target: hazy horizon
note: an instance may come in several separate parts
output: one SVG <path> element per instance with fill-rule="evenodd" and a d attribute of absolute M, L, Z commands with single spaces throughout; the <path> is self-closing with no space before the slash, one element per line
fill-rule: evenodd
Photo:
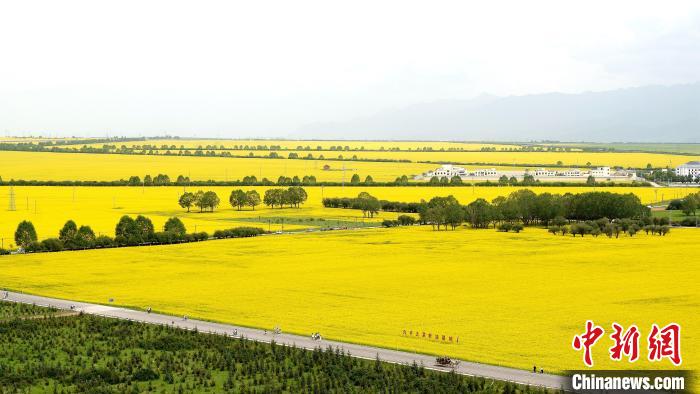
<path fill-rule="evenodd" d="M 535 96 L 547 93 L 581 94 L 650 86 L 677 86 L 700 82 L 700 3 L 681 1 L 663 5 L 653 2 L 592 2 L 573 4 L 553 1 L 488 3 L 441 1 L 429 3 L 400 1 L 340 3 L 316 1 L 258 3 L 214 1 L 196 3 L 128 1 L 110 4 L 83 1 L 30 1 L 0 6 L 0 33 L 6 38 L 0 70 L 0 131 L 1 135 L 88 136 L 148 136 L 171 135 L 202 138 L 306 138 L 310 125 L 344 123 L 426 103 L 466 101 L 488 95 L 499 97 Z M 686 134 L 695 135 L 694 125 L 682 114 L 675 127 L 690 127 Z M 360 130 L 344 139 L 362 139 L 376 130 Z M 669 142 L 687 141 L 687 136 L 663 135 Z M 524 135 L 517 141 L 529 141 L 541 137 Z M 406 135 L 406 140 L 429 139 Z M 481 140 L 491 140 L 485 132 Z"/>

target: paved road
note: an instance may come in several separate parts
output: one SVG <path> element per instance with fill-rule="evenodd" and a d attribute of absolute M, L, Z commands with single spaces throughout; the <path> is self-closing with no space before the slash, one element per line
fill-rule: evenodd
<path fill-rule="evenodd" d="M 190 330 L 196 329 L 200 332 L 232 336 L 236 333 L 238 337 L 261 342 L 269 342 L 273 339 L 276 343 L 308 349 L 333 347 L 342 349 L 354 357 L 369 359 L 379 358 L 380 360 L 393 363 L 408 364 L 416 363 L 435 370 L 449 372 L 451 368 L 439 367 L 435 365 L 435 357 L 431 356 L 354 344 L 325 340 L 314 341 L 309 337 L 287 334 L 274 334 L 263 330 L 191 319 L 147 312 L 116 307 L 57 299 L 12 292 L 8 292 L 5 299 L 5 292 L 1 292 L 0 298 L 7 301 L 49 306 L 65 310 L 73 309 L 88 314 L 153 324 L 167 325 Z M 568 386 L 568 379 L 557 375 L 533 373 L 528 371 L 468 362 L 461 362 L 454 372 L 466 375 L 479 376 L 537 386 L 543 386 L 557 389 Z"/>

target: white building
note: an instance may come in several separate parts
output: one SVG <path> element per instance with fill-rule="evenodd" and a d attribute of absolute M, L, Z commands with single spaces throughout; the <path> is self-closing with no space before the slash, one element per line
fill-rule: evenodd
<path fill-rule="evenodd" d="M 497 176 L 497 172 L 495 168 L 491 168 L 489 169 L 480 169 L 474 170 L 473 175 L 473 176 L 480 177 Z"/>
<path fill-rule="evenodd" d="M 598 167 L 594 169 L 591 169 L 590 174 L 591 176 L 596 177 L 610 177 L 610 167 Z"/>
<path fill-rule="evenodd" d="M 535 170 L 534 176 L 537 177 L 552 177 L 557 175 L 556 171 L 552 170 L 548 170 L 545 168 L 539 168 Z"/>
<path fill-rule="evenodd" d="M 700 177 L 700 161 L 691 161 L 687 163 L 679 166 L 675 170 L 675 174 L 678 176 L 691 176 L 694 178 Z"/>
<path fill-rule="evenodd" d="M 436 176 L 441 178 L 444 177 L 450 178 L 454 176 L 465 176 L 468 174 L 464 168 L 447 164 L 448 165 L 443 165 L 439 168 L 433 171 L 426 173 L 426 177 L 431 177 Z"/>
<path fill-rule="evenodd" d="M 582 176 L 582 172 L 578 169 L 568 169 L 568 170 L 556 173 L 560 176 L 567 177 L 578 177 Z"/>

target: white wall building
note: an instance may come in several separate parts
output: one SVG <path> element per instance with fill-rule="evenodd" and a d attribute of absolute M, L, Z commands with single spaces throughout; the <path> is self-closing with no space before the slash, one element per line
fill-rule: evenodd
<path fill-rule="evenodd" d="M 675 174 L 678 176 L 686 176 L 691 175 L 694 179 L 700 177 L 700 161 L 691 161 L 687 163 L 679 166 L 675 170 Z"/>
<path fill-rule="evenodd" d="M 598 167 L 594 169 L 591 169 L 590 174 L 591 176 L 596 177 L 610 177 L 610 167 Z"/>
<path fill-rule="evenodd" d="M 539 168 L 535 170 L 534 176 L 537 177 L 552 177 L 557 175 L 556 171 L 552 170 L 549 170 L 545 168 Z"/>
<path fill-rule="evenodd" d="M 582 176 L 582 172 L 578 169 L 568 169 L 568 170 L 560 172 L 558 172 L 559 177 L 560 176 L 567 177 L 578 177 Z"/>
<path fill-rule="evenodd" d="M 426 173 L 426 177 L 431 177 L 436 176 L 441 178 L 444 177 L 450 178 L 454 176 L 458 176 L 462 177 L 467 175 L 467 171 L 464 168 L 447 164 L 448 165 L 443 165 L 439 168 L 433 171 Z"/>
<path fill-rule="evenodd" d="M 497 172 L 495 168 L 491 168 L 489 169 L 480 169 L 474 170 L 473 175 L 474 176 L 478 177 L 497 176 Z"/>

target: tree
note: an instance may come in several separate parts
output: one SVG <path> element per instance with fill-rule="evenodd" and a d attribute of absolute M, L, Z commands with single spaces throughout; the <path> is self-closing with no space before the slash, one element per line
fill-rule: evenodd
<path fill-rule="evenodd" d="M 360 176 L 357 174 L 353 174 L 351 178 L 350 182 L 352 185 L 356 185 L 360 184 Z"/>
<path fill-rule="evenodd" d="M 246 192 L 247 202 L 248 206 L 250 206 L 254 211 L 256 206 L 260 205 L 261 201 L 260 195 L 259 195 L 257 191 L 253 190 L 251 190 Z"/>
<path fill-rule="evenodd" d="M 453 231 L 457 227 L 461 225 L 464 219 L 464 212 L 461 206 L 457 204 L 451 204 L 444 208 L 445 212 L 445 226 L 450 225 Z"/>
<path fill-rule="evenodd" d="M 147 186 L 149 186 L 153 184 L 153 181 L 150 175 L 146 175 L 143 180 L 143 184 Z"/>
<path fill-rule="evenodd" d="M 194 194 L 189 192 L 185 192 L 185 193 L 181 195 L 178 202 L 181 207 L 187 209 L 187 212 L 190 212 L 190 207 L 194 204 L 195 200 L 195 196 Z"/>
<path fill-rule="evenodd" d="M 307 200 L 308 196 L 306 192 L 302 187 L 296 186 L 292 186 L 282 193 L 283 197 L 283 202 L 288 204 L 291 206 L 298 207 L 302 204 Z"/>
<path fill-rule="evenodd" d="M 116 226 L 115 231 L 115 237 L 123 237 L 128 239 L 130 237 L 135 233 L 135 224 L 133 219 L 127 215 L 123 215 L 120 219 Z"/>
<path fill-rule="evenodd" d="M 281 208 L 285 202 L 284 189 L 269 189 L 265 191 L 263 199 L 264 204 L 273 208 L 277 205 Z"/>
<path fill-rule="evenodd" d="M 236 207 L 240 211 L 242 207 L 248 205 L 248 198 L 246 192 L 240 189 L 232 191 L 229 198 L 229 201 L 232 207 Z"/>
<path fill-rule="evenodd" d="M 164 226 L 164 231 L 175 235 L 180 238 L 184 237 L 186 233 L 186 229 L 184 224 L 179 218 L 175 217 L 170 217 L 166 222 Z"/>
<path fill-rule="evenodd" d="M 694 195 L 688 195 L 687 197 L 683 199 L 682 204 L 681 206 L 684 214 L 687 215 L 691 215 L 695 216 L 697 208 L 698 208 L 698 199 L 699 198 Z"/>
<path fill-rule="evenodd" d="M 596 184 L 595 176 L 589 175 L 586 182 L 587 185 L 592 186 Z"/>
<path fill-rule="evenodd" d="M 492 205 L 482 198 L 480 198 L 467 205 L 465 215 L 467 221 L 468 221 L 472 228 L 487 228 L 494 218 L 493 213 L 494 209 Z"/>
<path fill-rule="evenodd" d="M 134 227 L 133 227 L 135 231 L 134 235 L 138 237 L 143 242 L 149 241 L 152 237 L 154 233 L 154 225 L 150 219 L 142 215 L 138 215 L 134 221 Z"/>
<path fill-rule="evenodd" d="M 193 204 L 200 209 L 200 212 L 202 212 L 205 206 L 204 196 L 204 192 L 200 190 L 194 193 L 194 195 Z"/>
<path fill-rule="evenodd" d="M 363 213 L 363 217 L 368 217 L 372 218 L 376 213 L 377 215 L 381 208 L 381 204 L 377 198 L 372 196 L 368 192 L 363 192 L 358 195 L 358 201 L 359 207 Z"/>
<path fill-rule="evenodd" d="M 96 237 L 94 232 L 91 227 L 86 225 L 82 225 L 78 230 L 74 239 L 76 245 L 81 248 L 88 248 L 93 247 Z"/>
<path fill-rule="evenodd" d="M 141 182 L 140 177 L 136 176 L 131 176 L 128 181 L 128 185 L 132 186 L 136 186 L 141 185 Z"/>
<path fill-rule="evenodd" d="M 365 186 L 366 185 L 370 185 L 374 183 L 373 178 L 369 175 L 367 175 L 364 181 Z"/>
<path fill-rule="evenodd" d="M 208 191 L 203 193 L 201 197 L 201 205 L 203 209 L 209 209 L 211 213 L 219 205 L 220 201 L 219 197 L 214 191 Z"/>
<path fill-rule="evenodd" d="M 458 185 L 462 184 L 462 179 L 460 176 L 456 175 L 454 176 L 452 176 L 450 180 L 450 184 L 454 185 Z"/>
<path fill-rule="evenodd" d="M 30 244 L 37 241 L 37 234 L 35 229 L 33 225 L 30 221 L 24 221 L 20 222 L 15 232 L 14 238 L 17 245 L 22 247 L 26 249 Z"/>
<path fill-rule="evenodd" d="M 62 241 L 64 244 L 73 241 L 77 233 L 78 229 L 76 223 L 72 220 L 68 220 L 64 225 L 62 229 L 59 231 L 59 235 L 58 239 Z"/>

